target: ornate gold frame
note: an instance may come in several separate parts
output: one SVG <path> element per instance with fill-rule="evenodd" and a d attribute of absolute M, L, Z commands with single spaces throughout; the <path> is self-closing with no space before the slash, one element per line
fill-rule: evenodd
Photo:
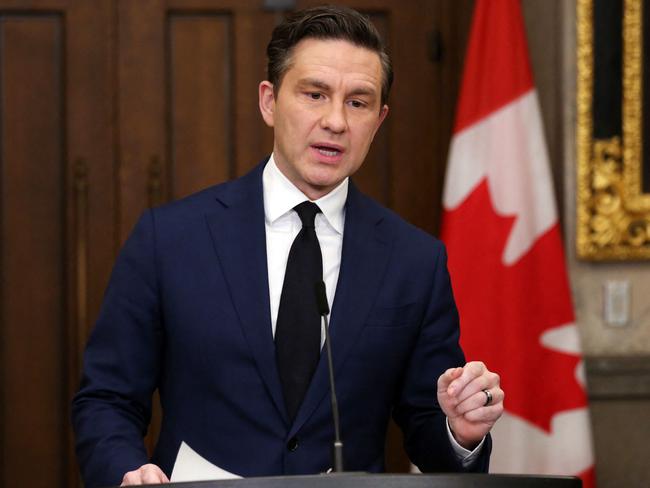
<path fill-rule="evenodd" d="M 643 64 L 642 41 L 642 0 L 624 0 L 623 23 L 623 62 L 622 139 L 618 136 L 605 140 L 593 139 L 592 97 L 593 91 L 593 0 L 577 0 L 577 59 L 578 65 L 577 98 L 578 121 L 577 130 L 578 164 L 577 185 L 577 253 L 580 258 L 591 260 L 629 260 L 650 259 L 650 194 L 642 194 L 642 158 L 643 152 L 642 129 L 643 100 L 642 83 Z"/>

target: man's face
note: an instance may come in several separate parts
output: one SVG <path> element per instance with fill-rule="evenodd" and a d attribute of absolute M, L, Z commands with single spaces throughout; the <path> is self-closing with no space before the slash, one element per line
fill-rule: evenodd
<path fill-rule="evenodd" d="M 381 105 L 382 70 L 378 54 L 343 40 L 304 39 L 294 47 L 290 65 L 283 78 L 278 92 L 274 95 L 272 83 L 263 81 L 259 87 L 260 109 L 265 122 L 274 129 L 274 158 L 280 170 L 291 182 L 312 200 L 319 198 L 333 189 L 346 177 L 354 173 L 363 163 L 375 134 L 388 112 L 388 107 Z"/>

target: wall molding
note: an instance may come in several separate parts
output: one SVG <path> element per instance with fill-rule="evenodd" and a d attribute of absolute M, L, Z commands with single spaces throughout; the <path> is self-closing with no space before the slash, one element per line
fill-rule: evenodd
<path fill-rule="evenodd" d="M 650 399 L 650 356 L 613 356 L 609 357 L 600 356 L 598 357 L 585 357 L 589 396 L 589 400 L 612 400 L 637 399 L 641 400 Z"/>

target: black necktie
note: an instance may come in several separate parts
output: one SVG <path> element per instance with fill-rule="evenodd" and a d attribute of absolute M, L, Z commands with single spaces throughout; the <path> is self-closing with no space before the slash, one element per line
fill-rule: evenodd
<path fill-rule="evenodd" d="M 276 325 L 275 339 L 277 363 L 287 409 L 289 416 L 293 420 L 301 404 L 319 360 L 320 352 L 321 329 L 315 290 L 316 283 L 322 281 L 322 256 L 314 226 L 315 215 L 321 211 L 316 204 L 306 201 L 294 207 L 302 222 L 302 228 L 296 237 L 290 249 L 284 280 Z"/>

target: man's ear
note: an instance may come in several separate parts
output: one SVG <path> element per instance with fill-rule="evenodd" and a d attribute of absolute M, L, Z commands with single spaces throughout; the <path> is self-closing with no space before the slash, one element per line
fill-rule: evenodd
<path fill-rule="evenodd" d="M 375 134 L 385 119 L 388 114 L 389 110 L 389 109 L 388 105 L 384 104 L 380 111 L 377 123 L 375 130 Z M 374 138 L 374 133 L 373 136 Z"/>
<path fill-rule="evenodd" d="M 274 116 L 275 102 L 274 87 L 272 83 L 268 81 L 262 81 L 259 85 L 259 106 L 261 114 L 266 124 L 270 127 L 274 127 Z"/>

